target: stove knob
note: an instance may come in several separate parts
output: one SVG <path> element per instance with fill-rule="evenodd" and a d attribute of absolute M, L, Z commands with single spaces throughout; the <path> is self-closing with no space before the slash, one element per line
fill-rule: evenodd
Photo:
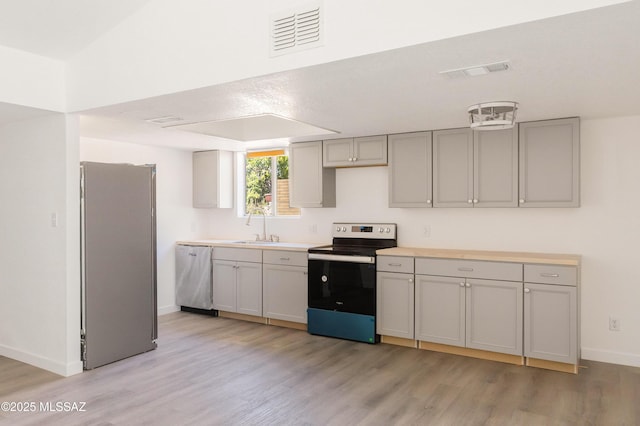
<path fill-rule="evenodd" d="M 326 283 L 328 281 L 328 277 L 326 275 L 322 275 L 321 277 L 321 281 L 324 283 Z"/>
<path fill-rule="evenodd" d="M 378 230 L 380 233 L 384 232 L 384 229 L 383 228 L 379 228 Z"/>
<path fill-rule="evenodd" d="M 390 231 L 390 228 L 387 227 L 385 230 L 386 233 L 390 233 L 391 229 Z"/>
<path fill-rule="evenodd" d="M 341 230 L 343 231 L 341 232 L 346 232 L 347 230 L 347 228 L 343 226 Z"/>
<path fill-rule="evenodd" d="M 342 229 L 338 226 L 337 228 L 336 226 L 336 232 L 340 232 L 341 230 Z"/>

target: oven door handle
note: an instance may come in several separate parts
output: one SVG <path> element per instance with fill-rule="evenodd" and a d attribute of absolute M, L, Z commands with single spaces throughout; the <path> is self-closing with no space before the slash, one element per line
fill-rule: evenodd
<path fill-rule="evenodd" d="M 326 254 L 308 253 L 308 260 L 322 260 L 340 262 L 344 262 L 366 264 L 375 264 L 375 256 L 341 255 Z"/>

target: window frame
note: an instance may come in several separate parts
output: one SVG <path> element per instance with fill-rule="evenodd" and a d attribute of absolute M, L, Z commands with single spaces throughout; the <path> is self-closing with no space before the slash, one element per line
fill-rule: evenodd
<path fill-rule="evenodd" d="M 246 181 L 247 171 L 246 169 L 247 159 L 253 157 L 271 157 L 271 167 L 272 209 L 271 214 L 267 215 L 270 219 L 277 218 L 301 218 L 301 209 L 298 208 L 298 214 L 282 215 L 278 214 L 277 199 L 277 170 L 278 165 L 277 162 L 277 156 L 286 156 L 288 162 L 290 159 L 289 148 L 274 148 L 267 150 L 239 152 L 237 156 L 237 160 L 236 164 L 238 172 L 236 178 L 238 183 L 237 192 L 237 197 L 238 201 L 237 208 L 237 215 L 241 218 L 247 218 L 251 213 L 246 212 L 247 201 L 246 196 Z M 268 153 L 271 155 L 259 155 Z"/>

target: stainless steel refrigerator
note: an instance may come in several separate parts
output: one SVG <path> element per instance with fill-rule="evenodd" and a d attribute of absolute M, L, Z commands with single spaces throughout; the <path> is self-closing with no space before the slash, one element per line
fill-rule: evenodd
<path fill-rule="evenodd" d="M 82 254 L 81 269 L 82 275 L 81 304 L 81 338 L 82 358 L 85 369 L 91 369 L 151 350 L 156 348 L 157 330 L 155 186 L 155 165 L 136 165 L 81 162 L 81 244 Z"/>

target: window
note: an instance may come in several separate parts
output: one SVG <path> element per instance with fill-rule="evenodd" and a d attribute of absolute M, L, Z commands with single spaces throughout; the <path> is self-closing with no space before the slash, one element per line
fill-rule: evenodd
<path fill-rule="evenodd" d="M 244 165 L 244 215 L 260 212 L 270 216 L 300 216 L 300 209 L 291 207 L 289 203 L 289 172 L 288 157 L 283 149 L 274 151 L 250 152 L 246 154 Z"/>

